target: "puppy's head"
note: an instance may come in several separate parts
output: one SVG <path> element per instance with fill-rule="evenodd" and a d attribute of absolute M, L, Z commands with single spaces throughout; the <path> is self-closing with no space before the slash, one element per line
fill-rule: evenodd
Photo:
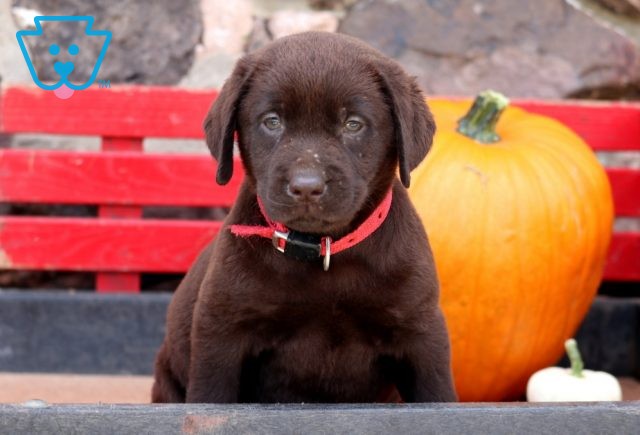
<path fill-rule="evenodd" d="M 418 86 L 395 62 L 354 38 L 335 34 L 311 32 L 280 39 L 240 60 L 211 109 L 205 122 L 207 144 L 218 163 L 217 182 L 224 185 L 231 179 L 234 135 L 238 134 L 240 152 L 250 181 L 254 184 L 270 218 L 298 231 L 320 234 L 333 234 L 345 230 L 366 210 L 371 210 L 388 190 L 398 168 L 402 183 L 408 187 L 411 172 L 425 156 L 431 144 L 435 126 Z"/>

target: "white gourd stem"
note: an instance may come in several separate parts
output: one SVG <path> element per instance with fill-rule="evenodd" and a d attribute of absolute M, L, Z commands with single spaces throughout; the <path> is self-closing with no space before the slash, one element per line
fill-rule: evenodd
<path fill-rule="evenodd" d="M 565 349 L 571 364 L 571 375 L 581 378 L 584 377 L 583 372 L 584 364 L 578 348 L 577 343 L 575 339 L 572 338 L 565 341 Z"/>

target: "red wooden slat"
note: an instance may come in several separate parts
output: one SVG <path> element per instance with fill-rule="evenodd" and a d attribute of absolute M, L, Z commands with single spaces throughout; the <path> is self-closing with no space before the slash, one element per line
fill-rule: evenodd
<path fill-rule="evenodd" d="M 109 89 L 91 88 L 74 94 L 72 98 L 65 100 L 58 99 L 53 92 L 45 91 L 35 87 L 29 88 L 19 88 L 15 87 L 4 89 L 0 95 L 0 132 L 15 133 L 22 132 L 95 135 L 114 137 L 168 137 L 203 138 L 202 122 L 217 93 L 213 90 L 204 90 L 196 91 L 172 88 L 123 86 Z"/>
<path fill-rule="evenodd" d="M 0 150 L 0 201 L 9 202 L 48 203 L 170 205 L 201 206 L 230 206 L 233 202 L 242 179 L 242 163 L 236 160 L 234 176 L 229 185 L 222 187 L 215 184 L 215 165 L 209 156 L 123 153 L 85 153 L 38 150 Z M 623 216 L 640 216 L 640 201 L 637 196 L 640 191 L 640 171 L 628 169 L 608 169 L 613 191 L 617 214 Z"/>
<path fill-rule="evenodd" d="M 139 293 L 141 289 L 141 278 L 139 273 L 131 272 L 100 272 L 96 274 L 96 291 L 100 293 L 126 292 L 133 293 Z M 99 205 L 98 209 L 98 216 L 102 218 L 112 219 L 131 218 L 142 218 L 142 206 Z M 101 146 L 103 151 L 110 152 L 126 151 L 143 152 L 143 143 L 141 138 L 121 138 L 103 137 Z"/>
<path fill-rule="evenodd" d="M 34 88 L 7 88 L 0 94 L 0 132 L 32 132 L 74 134 L 90 134 L 115 137 L 178 137 L 203 138 L 202 123 L 207 111 L 217 94 L 215 90 L 197 91 L 158 87 L 115 87 L 111 89 L 92 88 L 75 94 L 69 100 L 60 100 L 50 92 Z M 544 101 L 514 100 L 513 104 L 534 112 L 553 117 L 568 125 L 584 138 L 595 150 L 640 150 L 640 103 L 577 101 Z M 444 97 L 432 97 L 433 101 Z"/>
<path fill-rule="evenodd" d="M 128 151 L 143 152 L 143 143 L 142 138 L 128 137 L 103 137 L 101 143 L 101 149 L 104 151 L 114 152 L 115 151 Z"/>
<path fill-rule="evenodd" d="M 139 293 L 141 288 L 141 279 L 139 273 L 125 272 L 100 272 L 96 274 L 96 283 L 95 287 L 97 292 L 105 292 L 107 293 L 118 292 Z M 104 205 L 98 207 L 98 217 L 108 219 L 120 219 L 124 218 L 133 219 L 138 219 L 142 218 L 142 207 L 132 206 Z"/>
<path fill-rule="evenodd" d="M 611 168 L 607 170 L 612 189 L 615 207 L 615 212 L 616 216 L 620 216 L 635 217 L 640 216 L 640 170 Z"/>
<path fill-rule="evenodd" d="M 142 218 L 143 211 L 142 207 L 111 205 L 98 206 L 98 217 L 108 219 L 115 218 L 119 218 L 138 219 Z"/>
<path fill-rule="evenodd" d="M 124 215 L 122 207 L 133 204 L 184 205 L 230 205 L 235 197 L 241 170 L 236 170 L 232 188 L 218 188 L 214 183 L 214 170 L 210 161 L 198 156 L 136 156 L 138 165 L 128 163 L 132 156 L 118 153 L 107 163 L 98 152 L 91 161 L 91 153 L 60 153 L 54 157 L 49 151 L 7 151 L 0 151 L 0 200 L 72 203 L 109 203 L 103 214 Z M 0 93 L 0 132 L 31 132 L 108 135 L 114 137 L 202 137 L 201 122 L 215 95 L 214 91 L 195 92 L 164 88 L 142 88 L 92 89 L 78 93 L 70 100 L 59 100 L 49 92 L 11 88 Z M 125 220 L 121 221 L 0 217 L 0 264 L 6 267 L 29 268 L 55 268 L 77 270 L 142 270 L 165 271 L 181 261 L 155 263 L 147 259 L 173 235 L 187 231 L 197 231 L 190 224 L 203 225 L 207 223 Z M 514 105 L 558 119 L 577 131 L 594 148 L 600 150 L 640 150 L 640 104 L 621 103 L 514 101 Z M 605 279 L 640 280 L 640 234 L 615 234 L 605 275 Z M 638 216 L 638 171 L 609 169 L 618 215 Z M 68 256 L 67 251 L 76 252 L 89 245 L 84 255 Z M 56 157 L 77 159 L 60 163 Z M 185 253 L 183 246 L 172 253 Z M 183 264 L 178 271 L 184 271 L 189 266 Z M 114 245 L 110 233 L 117 234 Z M 168 255 L 161 247 L 159 256 Z M 196 179 L 194 185 L 184 181 Z M 22 254 L 28 261 L 21 263 Z M 121 157 L 128 162 L 116 161 Z"/>
<path fill-rule="evenodd" d="M 534 101 L 521 101 L 515 100 L 514 104 L 532 112 L 552 117 L 560 121 L 571 128 L 577 133 L 595 150 L 603 151 L 640 150 L 640 104 L 633 103 L 579 101 L 556 102 Z"/>
<path fill-rule="evenodd" d="M 236 160 L 234 175 L 228 186 L 218 186 L 215 181 L 215 163 L 209 155 L 181 155 L 126 152 L 111 153 L 5 149 L 0 151 L 0 201 L 9 202 L 131 205 L 221 206 L 230 206 L 234 200 L 243 177 L 242 164 Z"/>
<path fill-rule="evenodd" d="M 59 218 L 1 216 L 0 221 L 0 269 L 34 269 L 83 271 L 154 272 L 186 272 L 197 254 L 220 230 L 222 222 L 197 221 Z"/>
<path fill-rule="evenodd" d="M 96 291 L 99 293 L 140 293 L 141 285 L 141 278 L 140 273 L 124 272 L 98 272 L 96 275 Z"/>
<path fill-rule="evenodd" d="M 99 271 L 185 272 L 197 254 L 220 230 L 221 222 L 201 221 L 118 220 L 68 218 L 0 217 L 0 268 Z M 640 233 L 616 233 L 613 238 L 603 279 L 640 281 Z"/>
<path fill-rule="evenodd" d="M 603 279 L 617 281 L 640 281 L 640 233 L 616 233 L 613 237 L 609 251 Z"/>

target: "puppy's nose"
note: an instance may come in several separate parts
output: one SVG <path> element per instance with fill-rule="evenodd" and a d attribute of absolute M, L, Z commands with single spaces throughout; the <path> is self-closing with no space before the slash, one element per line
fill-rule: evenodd
<path fill-rule="evenodd" d="M 321 174 L 314 169 L 304 169 L 296 170 L 292 175 L 289 182 L 287 190 L 288 195 L 299 201 L 315 201 L 324 195 L 326 188 L 326 184 Z"/>

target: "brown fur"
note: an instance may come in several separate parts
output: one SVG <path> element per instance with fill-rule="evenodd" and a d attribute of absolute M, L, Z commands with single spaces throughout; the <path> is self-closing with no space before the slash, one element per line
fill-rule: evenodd
<path fill-rule="evenodd" d="M 393 202 L 389 215 L 380 228 L 360 244 L 333 256 L 329 272 L 323 271 L 321 261 L 305 262 L 289 258 L 274 249 L 270 240 L 258 237 L 238 238 L 226 229 L 203 251 L 175 293 L 168 312 L 166 337 L 157 357 L 153 402 L 372 402 L 394 386 L 406 402 L 451 401 L 456 399 L 450 371 L 448 335 L 438 303 L 438 284 L 431 252 L 423 227 L 395 173 L 408 185 L 410 171 L 426 156 L 435 128 L 420 90 L 396 63 L 352 37 L 321 33 L 307 33 L 281 39 L 240 60 L 209 113 L 205 125 L 208 146 L 219 165 L 217 180 L 224 185 L 232 175 L 233 135 L 238 134 L 241 155 L 246 168 L 246 179 L 225 224 L 266 225 L 257 206 L 256 194 L 262 198 L 269 217 L 299 231 L 330 236 L 335 240 L 356 228 L 380 202 L 389 188 L 393 189 Z M 313 175 L 325 190 L 316 198 L 300 198 L 290 194 L 292 180 L 300 173 Z M 346 130 L 345 123 L 354 117 L 364 126 L 356 132 Z M 277 116 L 281 124 L 275 129 L 266 128 L 269 117 Z"/>

